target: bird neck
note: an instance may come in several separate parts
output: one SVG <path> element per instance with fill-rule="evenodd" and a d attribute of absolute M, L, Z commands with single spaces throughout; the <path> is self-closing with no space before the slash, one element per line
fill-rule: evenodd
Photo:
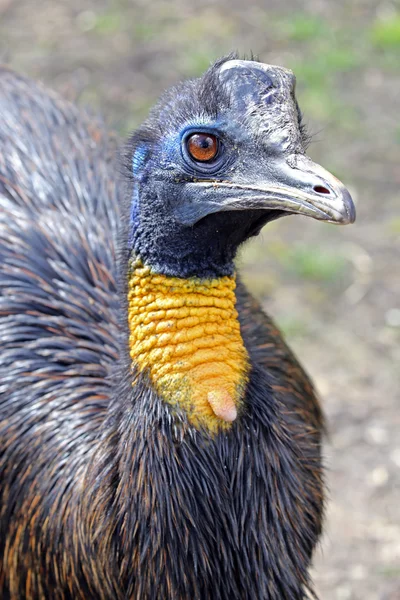
<path fill-rule="evenodd" d="M 236 310 L 235 277 L 224 277 L 206 280 L 197 278 L 186 279 L 158 274 L 134 257 L 130 262 L 128 291 L 129 349 L 134 371 L 147 374 L 160 397 L 169 404 L 172 412 L 183 411 L 192 425 L 213 432 L 230 427 L 240 409 L 248 379 L 249 359 L 241 336 L 238 315 Z"/>

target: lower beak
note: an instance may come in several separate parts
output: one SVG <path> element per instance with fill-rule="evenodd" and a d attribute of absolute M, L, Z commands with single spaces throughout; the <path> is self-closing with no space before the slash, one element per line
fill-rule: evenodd
<path fill-rule="evenodd" d="M 268 164 L 268 177 L 263 177 L 262 172 L 253 178 L 252 183 L 248 184 L 243 179 L 239 182 L 215 181 L 199 181 L 191 185 L 206 187 L 208 194 L 202 194 L 199 188 L 198 201 L 190 207 L 186 205 L 184 213 L 181 217 L 188 225 L 192 225 L 205 216 L 212 213 L 226 211 L 265 210 L 273 210 L 308 216 L 324 221 L 337 224 L 349 224 L 355 221 L 355 208 L 350 193 L 338 179 L 306 156 L 302 155 L 293 155 L 285 160 L 282 158 L 276 159 Z M 214 193 L 209 193 L 211 187 Z"/>

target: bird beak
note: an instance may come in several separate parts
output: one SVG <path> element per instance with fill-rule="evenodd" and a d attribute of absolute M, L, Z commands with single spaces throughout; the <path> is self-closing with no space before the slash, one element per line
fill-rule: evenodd
<path fill-rule="evenodd" d="M 208 214 L 225 211 L 235 211 L 258 210 L 277 211 L 277 216 L 283 213 L 298 214 L 312 217 L 319 220 L 337 224 L 349 224 L 355 221 L 355 208 L 350 193 L 338 179 L 306 156 L 298 154 L 290 156 L 286 159 L 281 156 L 269 161 L 265 175 L 261 165 L 258 173 L 252 177 L 252 181 L 201 181 L 191 184 L 197 186 L 197 199 L 189 207 L 186 203 L 184 212 L 180 216 L 180 220 L 188 225 L 192 225 Z"/>

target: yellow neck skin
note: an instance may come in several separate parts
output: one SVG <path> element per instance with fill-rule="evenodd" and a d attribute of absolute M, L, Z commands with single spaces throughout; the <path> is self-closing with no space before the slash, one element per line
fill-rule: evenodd
<path fill-rule="evenodd" d="M 184 279 L 152 273 L 151 269 L 137 260 L 132 263 L 129 277 L 128 308 L 130 355 L 133 363 L 140 372 L 146 371 L 160 396 L 169 404 L 185 411 L 191 424 L 197 427 L 204 427 L 213 433 L 222 428 L 228 428 L 235 419 L 243 396 L 249 369 L 248 356 L 241 337 L 238 316 L 235 306 L 235 278 L 226 277 L 210 280 Z"/>

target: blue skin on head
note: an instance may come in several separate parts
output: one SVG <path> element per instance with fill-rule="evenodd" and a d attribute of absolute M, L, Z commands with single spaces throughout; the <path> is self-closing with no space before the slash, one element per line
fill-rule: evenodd
<path fill-rule="evenodd" d="M 249 165 L 259 165 L 256 156 L 256 146 L 250 132 L 236 121 L 225 119 L 189 119 L 173 129 L 169 128 L 162 137 L 153 142 L 140 141 L 133 151 L 132 170 L 134 181 L 130 217 L 129 248 L 145 262 L 159 272 L 180 277 L 196 276 L 205 278 L 230 275 L 234 272 L 233 260 L 239 245 L 252 234 L 250 229 L 255 217 L 249 210 L 246 216 L 239 212 L 218 212 L 199 219 L 182 218 L 195 213 L 203 200 L 204 189 L 195 189 L 196 182 L 228 180 L 235 171 L 250 173 Z M 220 159 L 196 166 L 188 157 L 185 144 L 188 137 L 195 132 L 209 133 L 217 136 L 220 141 Z M 218 190 L 210 190 L 207 194 L 207 199 L 219 201 Z M 247 150 L 238 162 L 238 143 Z M 249 153 L 247 166 L 242 162 Z M 255 218 L 261 218 L 258 211 Z"/>
<path fill-rule="evenodd" d="M 294 79 L 291 73 L 278 67 L 233 60 L 215 66 L 199 80 L 185 82 L 162 98 L 142 128 L 136 132 L 131 141 L 133 148 L 131 167 L 134 181 L 130 212 L 130 250 L 156 271 L 167 275 L 205 278 L 229 275 L 234 271 L 233 261 L 239 246 L 250 237 L 257 234 L 264 224 L 285 214 L 298 213 L 333 222 L 345 223 L 354 220 L 354 209 L 349 195 L 340 182 L 305 156 L 304 144 L 306 137 L 301 127 L 299 110 L 294 95 Z M 196 159 L 187 143 L 190 133 L 214 135 L 219 141 L 219 151 L 208 160 Z"/>
<path fill-rule="evenodd" d="M 224 153 L 220 161 L 215 162 L 207 167 L 203 165 L 203 172 L 197 170 L 190 161 L 185 160 L 185 140 L 193 133 L 199 132 L 214 134 L 221 140 L 227 135 L 234 136 L 238 133 L 234 126 L 220 120 L 202 120 L 198 119 L 187 123 L 181 127 L 179 131 L 168 131 L 162 139 L 153 147 L 145 142 L 140 142 L 133 152 L 132 163 L 132 172 L 134 180 L 130 216 L 129 241 L 129 248 L 134 251 L 135 239 L 143 218 L 141 208 L 151 208 L 152 203 L 156 216 L 158 203 L 162 194 L 163 180 L 163 172 L 168 177 L 168 173 L 173 174 L 175 185 L 179 185 L 180 180 L 183 188 L 185 182 L 212 177 L 222 178 L 226 176 L 226 169 L 234 160 L 235 151 L 232 147 L 230 153 Z M 154 201 L 148 193 L 149 181 L 158 181 L 157 191 L 154 195 Z M 171 203 L 171 197 L 165 192 L 164 205 Z M 168 212 L 172 221 L 173 219 L 172 211 Z M 165 222 L 165 227 L 171 226 L 169 222 Z M 157 176 L 154 168 L 157 164 Z M 191 230 L 187 226 L 185 230 Z M 141 250 L 137 248 L 139 255 Z"/>
<path fill-rule="evenodd" d="M 254 182 L 254 171 L 260 171 L 258 127 L 248 127 L 249 121 L 265 117 L 257 112 L 257 107 L 269 105 L 279 86 L 256 64 L 246 63 L 246 69 L 228 69 L 222 73 L 220 65 L 216 64 L 200 79 L 183 83 L 162 98 L 143 127 L 134 135 L 132 163 L 134 186 L 131 201 L 129 243 L 132 251 L 159 272 L 184 277 L 196 275 L 200 277 L 212 277 L 231 274 L 233 270 L 233 260 L 239 245 L 255 232 L 254 222 L 260 223 L 260 211 L 231 212 L 219 210 L 232 194 L 228 191 L 216 188 L 211 184 L 234 179 Z M 191 161 L 185 149 L 185 139 L 192 132 L 212 133 L 219 138 L 221 151 L 216 160 L 200 164 Z"/>
<path fill-rule="evenodd" d="M 139 219 L 139 188 L 138 183 L 141 179 L 141 175 L 148 151 L 146 145 L 139 145 L 134 152 L 132 160 L 132 171 L 134 179 L 134 184 L 132 198 L 130 217 L 129 240 L 129 246 L 132 250 L 134 231 Z"/>

